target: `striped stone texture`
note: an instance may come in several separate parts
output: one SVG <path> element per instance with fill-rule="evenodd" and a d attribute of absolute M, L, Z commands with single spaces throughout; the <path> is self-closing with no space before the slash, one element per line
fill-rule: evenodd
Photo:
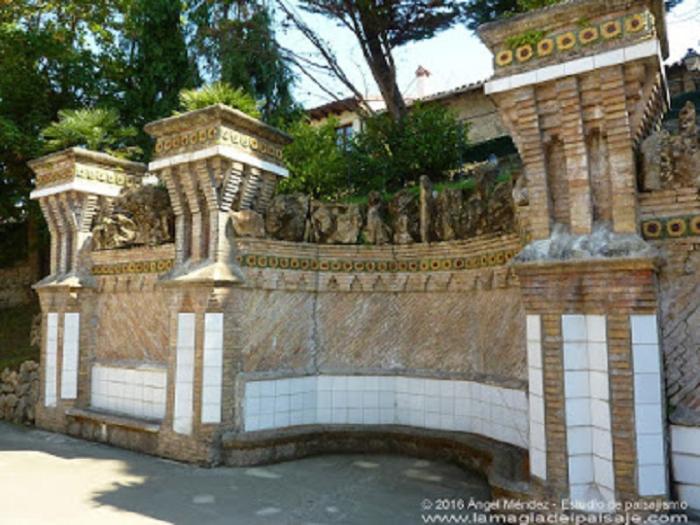
<path fill-rule="evenodd" d="M 650 241 L 660 252 L 665 261 L 660 270 L 660 298 L 661 332 L 664 354 L 666 393 L 672 422 L 700 425 L 700 280 L 700 236 L 691 234 L 687 237 Z M 640 208 L 643 220 L 662 219 L 669 217 L 700 215 L 700 195 L 697 188 L 678 188 L 640 194 Z"/>
<path fill-rule="evenodd" d="M 538 240 L 549 237 L 553 223 L 561 223 L 577 234 L 589 233 L 594 222 L 611 221 L 615 232 L 626 233 L 637 231 L 636 168 L 634 154 L 636 141 L 647 131 L 658 113 L 662 80 L 656 57 L 597 69 L 556 80 L 546 81 L 495 94 L 493 98 L 518 148 L 524 167 L 529 195 L 528 210 L 520 213 L 528 218 L 531 237 Z"/>

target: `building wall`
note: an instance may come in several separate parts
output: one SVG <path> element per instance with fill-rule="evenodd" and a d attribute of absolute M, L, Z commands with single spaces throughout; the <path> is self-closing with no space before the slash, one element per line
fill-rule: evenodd
<path fill-rule="evenodd" d="M 469 124 L 469 139 L 471 143 L 476 144 L 504 136 L 508 134 L 503 125 L 499 112 L 490 98 L 486 96 L 482 88 L 478 88 L 446 98 L 439 102 L 455 112 L 459 120 Z"/>

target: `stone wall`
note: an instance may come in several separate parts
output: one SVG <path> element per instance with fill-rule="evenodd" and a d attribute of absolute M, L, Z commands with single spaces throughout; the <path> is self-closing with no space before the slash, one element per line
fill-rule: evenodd
<path fill-rule="evenodd" d="M 0 419 L 16 423 L 33 424 L 35 417 L 35 405 L 39 398 L 39 364 L 33 361 L 25 361 L 20 367 L 19 372 L 6 369 L 0 374 Z"/>
<path fill-rule="evenodd" d="M 95 359 L 104 363 L 131 361 L 161 364 L 167 362 L 168 342 L 168 307 L 166 295 L 162 288 L 156 288 L 159 273 L 171 267 L 175 246 L 169 244 L 154 248 L 134 248 L 126 250 L 107 250 L 93 253 L 93 271 L 97 276 L 97 293 L 91 306 L 95 310 L 96 334 Z"/>
<path fill-rule="evenodd" d="M 700 194 L 697 188 L 681 188 L 648 192 L 640 195 L 640 208 L 643 234 L 659 251 L 665 263 L 661 268 L 659 277 L 660 295 L 660 308 L 666 376 L 666 392 L 670 410 L 669 416 L 672 422 L 700 425 L 700 285 L 697 278 L 700 270 Z"/>
<path fill-rule="evenodd" d="M 504 263 L 518 248 L 520 241 L 513 235 L 488 237 L 469 242 L 378 248 L 317 247 L 270 241 L 243 240 L 238 242 L 239 257 L 244 266 L 246 281 L 241 291 L 235 294 L 235 311 L 240 312 L 240 339 L 243 375 L 253 375 L 267 373 L 325 374 L 371 372 L 386 372 L 474 380 L 509 387 L 523 388 L 526 378 L 524 339 L 524 318 L 514 277 Z"/>

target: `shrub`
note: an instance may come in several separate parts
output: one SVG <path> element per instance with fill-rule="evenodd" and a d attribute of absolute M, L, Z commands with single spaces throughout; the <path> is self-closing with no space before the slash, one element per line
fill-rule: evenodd
<path fill-rule="evenodd" d="M 241 88 L 234 88 L 229 84 L 221 82 L 214 83 L 197 89 L 186 89 L 181 91 L 179 96 L 181 108 L 186 111 L 193 111 L 217 104 L 224 104 L 256 118 L 260 118 L 261 115 L 255 99 Z"/>
<path fill-rule="evenodd" d="M 75 146 L 79 146 L 98 151 L 103 151 L 121 157 L 134 157 L 141 153 L 140 148 L 129 145 L 137 134 L 136 128 L 122 126 L 117 111 L 113 109 L 95 108 L 88 109 L 68 110 L 59 111 L 58 115 L 59 119 L 42 130 L 42 137 L 45 142 L 44 148 L 47 153 Z"/>
<path fill-rule="evenodd" d="M 444 107 L 435 105 L 425 106 L 416 104 L 403 119 L 397 122 L 384 113 L 367 119 L 363 132 L 359 134 L 350 149 L 350 167 L 353 182 L 362 193 L 373 190 L 386 191 L 395 191 L 412 182 L 417 182 L 421 175 L 427 175 L 434 181 L 446 180 L 450 172 L 461 167 L 467 146 L 467 126 L 456 119 L 453 113 Z"/>
<path fill-rule="evenodd" d="M 427 106 L 415 105 L 404 119 L 396 123 L 387 113 L 365 119 L 363 131 L 348 141 L 340 143 L 336 134 L 337 120 L 331 119 L 316 127 L 304 122 L 296 124 L 290 131 L 295 141 L 285 149 L 285 158 L 291 176 L 280 184 L 280 192 L 304 192 L 321 199 L 333 199 L 363 196 L 374 190 L 384 193 L 391 193 L 417 181 L 421 175 L 427 175 L 435 182 L 448 180 L 451 173 L 462 166 L 467 146 L 467 127 L 457 121 L 453 113 L 441 106 Z"/>
<path fill-rule="evenodd" d="M 342 148 L 338 147 L 336 133 L 337 120 L 330 119 L 318 126 L 313 126 L 306 121 L 300 121 L 293 125 L 289 131 L 294 140 L 284 151 L 284 157 L 290 173 L 289 177 L 280 182 L 279 191 L 284 193 L 301 192 L 311 195 L 316 198 L 329 199 L 337 198 L 349 190 L 347 152 Z"/>

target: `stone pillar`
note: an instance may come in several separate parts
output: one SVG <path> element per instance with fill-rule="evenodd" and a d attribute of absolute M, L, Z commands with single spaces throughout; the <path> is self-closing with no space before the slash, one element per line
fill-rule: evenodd
<path fill-rule="evenodd" d="M 157 121 L 146 126 L 146 131 L 156 139 L 156 157 L 149 167 L 167 186 L 176 216 L 176 264 L 172 276 L 175 281 L 234 283 L 239 279 L 231 247 L 226 235 L 229 212 L 245 209 L 263 213 L 269 205 L 277 180 L 289 174 L 282 164 L 282 147 L 291 140 L 287 135 L 237 111 L 222 105 L 215 106 Z"/>
<path fill-rule="evenodd" d="M 51 234 L 51 274 L 39 284 L 79 286 L 89 277 L 89 269 L 81 267 L 80 255 L 89 245 L 93 220 L 96 214 L 100 197 L 111 199 L 119 195 L 124 187 L 140 185 L 145 168 L 142 164 L 126 161 L 104 154 L 77 148 L 72 148 L 31 161 L 29 165 L 36 175 L 36 188 L 31 194 L 32 199 L 38 200 Z"/>
<path fill-rule="evenodd" d="M 658 111 L 666 105 L 667 98 L 661 53 L 665 48 L 665 29 L 662 3 L 649 0 L 634 5 L 618 0 L 611 2 L 590 0 L 528 13 L 511 19 L 482 26 L 479 34 L 494 53 L 496 73 L 485 89 L 499 108 L 521 154 L 530 196 L 531 231 L 533 239 L 547 239 L 554 224 L 560 224 L 574 234 L 589 234 L 594 224 L 611 219 L 611 228 L 618 233 L 638 232 L 637 215 L 635 149 L 638 141 L 657 121 Z M 595 175 L 595 185 L 610 187 L 610 202 L 593 202 L 593 197 L 601 194 L 592 187 L 591 159 L 605 156 L 604 173 Z M 525 44 L 515 49 L 508 48 L 512 38 L 535 31 L 542 35 L 537 45 Z M 547 145 L 563 143 L 563 153 Z M 556 208 L 556 203 L 566 203 L 564 215 Z M 586 26 L 578 27 L 579 20 L 586 20 Z"/>
<path fill-rule="evenodd" d="M 269 204 L 278 179 L 289 175 L 282 163 L 282 147 L 291 140 L 287 135 L 227 106 L 218 105 L 148 124 L 145 130 L 156 139 L 156 156 L 149 169 L 163 180 L 168 190 L 176 217 L 176 261 L 174 269 L 161 283 L 171 293 L 170 389 L 166 419 L 161 433 L 160 450 L 164 454 L 207 462 L 213 460 L 211 443 L 216 433 L 234 426 L 235 372 L 231 350 L 235 342 L 232 334 L 236 320 L 229 310 L 228 299 L 234 286 L 242 282 L 242 275 L 236 262 L 229 223 L 231 211 L 248 210 L 263 214 Z"/>
<path fill-rule="evenodd" d="M 79 148 L 72 148 L 31 161 L 29 165 L 36 175 L 36 187 L 30 198 L 38 200 L 51 234 L 50 274 L 34 286 L 39 296 L 43 320 L 40 379 L 41 397 L 38 404 L 36 420 L 39 427 L 66 432 L 66 411 L 75 405 L 86 406 L 89 401 L 90 361 L 88 354 L 93 338 L 91 321 L 93 281 L 88 257 L 83 256 L 90 252 L 93 221 L 100 201 L 109 209 L 109 201 L 120 194 L 123 188 L 140 185 L 145 169 L 144 165 L 127 161 Z"/>
<path fill-rule="evenodd" d="M 560 4 L 482 26 L 478 32 L 495 55 L 495 75 L 484 88 L 497 105 L 522 157 L 529 192 L 530 244 L 514 259 L 526 309 L 530 412 L 529 448 L 533 493 L 556 501 L 569 500 L 578 510 L 611 511 L 616 503 L 668 497 L 665 418 L 662 391 L 663 380 L 657 323 L 656 266 L 654 251 L 638 235 L 635 147 L 657 121 L 667 102 L 662 56 L 667 51 L 663 1 L 587 0 Z M 607 228 L 611 246 L 598 247 L 592 237 L 595 228 Z M 571 248 L 561 230 L 578 237 L 575 250 Z M 538 40 L 509 47 L 527 34 Z"/>

